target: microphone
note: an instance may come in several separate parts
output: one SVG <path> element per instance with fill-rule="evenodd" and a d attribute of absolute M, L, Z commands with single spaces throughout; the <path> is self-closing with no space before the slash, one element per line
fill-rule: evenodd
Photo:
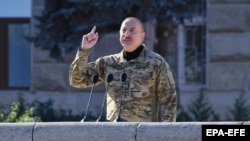
<path fill-rule="evenodd" d="M 106 122 L 110 120 L 105 119 L 107 118 L 103 116 L 104 107 L 106 102 L 106 99 L 108 91 L 109 84 L 113 79 L 113 75 L 112 74 L 108 74 L 106 78 L 107 83 L 106 92 L 104 96 L 104 100 L 103 100 L 101 113 L 98 119 L 97 118 L 97 122 Z"/>
<path fill-rule="evenodd" d="M 116 122 L 128 122 L 126 120 L 121 118 L 120 113 L 121 115 L 121 106 L 123 91 L 123 85 L 122 87 L 119 100 L 119 109 L 117 118 L 113 121 Z M 126 73 L 122 73 L 120 76 L 120 80 L 123 82 L 125 82 L 127 78 L 127 74 Z"/>
<path fill-rule="evenodd" d="M 99 75 L 94 74 L 93 76 L 92 74 L 91 80 L 93 83 L 93 87 L 92 85 L 91 92 L 90 93 L 88 102 L 87 107 L 85 113 L 86 111 L 84 118 L 80 121 L 82 122 L 89 121 L 91 120 L 87 117 L 89 109 L 90 102 L 92 97 L 93 89 L 93 88 L 97 82 L 99 77 L 97 76 Z"/>

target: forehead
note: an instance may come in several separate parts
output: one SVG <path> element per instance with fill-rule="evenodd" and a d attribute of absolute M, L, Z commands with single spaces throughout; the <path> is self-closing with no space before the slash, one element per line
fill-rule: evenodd
<path fill-rule="evenodd" d="M 123 22 L 121 26 L 121 29 L 126 28 L 139 28 L 140 26 L 140 22 L 134 19 L 128 19 L 124 21 Z"/>

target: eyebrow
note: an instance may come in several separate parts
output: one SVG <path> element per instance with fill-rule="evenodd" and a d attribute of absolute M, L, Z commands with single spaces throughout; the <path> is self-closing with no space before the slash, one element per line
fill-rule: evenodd
<path fill-rule="evenodd" d="M 136 29 L 136 27 L 128 28 L 125 27 L 120 30 L 129 29 Z"/>

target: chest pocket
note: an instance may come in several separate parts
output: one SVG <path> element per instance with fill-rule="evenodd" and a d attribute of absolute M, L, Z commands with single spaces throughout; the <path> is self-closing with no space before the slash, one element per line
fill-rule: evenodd
<path fill-rule="evenodd" d="M 130 85 L 131 91 L 130 89 L 131 96 L 135 97 L 136 98 L 145 98 L 152 94 L 153 90 L 154 83 L 155 83 L 153 75 L 154 71 L 153 67 L 148 64 L 142 64 L 138 65 L 134 66 L 136 67 L 131 68 L 131 81 Z"/>

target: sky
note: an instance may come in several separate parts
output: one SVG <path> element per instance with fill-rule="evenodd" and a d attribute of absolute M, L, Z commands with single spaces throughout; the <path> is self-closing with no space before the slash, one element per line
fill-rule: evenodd
<path fill-rule="evenodd" d="M 3 17 L 31 17 L 31 1 L 33 0 L 0 0 L 0 18 Z"/>

